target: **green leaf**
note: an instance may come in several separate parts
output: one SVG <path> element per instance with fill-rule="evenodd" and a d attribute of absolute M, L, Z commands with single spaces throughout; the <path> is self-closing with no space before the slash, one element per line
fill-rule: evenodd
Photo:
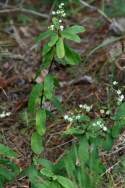
<path fill-rule="evenodd" d="M 8 147 L 2 144 L 0 144 L 0 155 L 3 155 L 7 157 L 16 157 L 17 156 L 15 152 Z"/>
<path fill-rule="evenodd" d="M 46 168 L 52 170 L 54 165 L 53 164 L 52 162 L 46 159 L 36 158 L 33 159 L 34 165 L 38 166 L 36 165 L 41 165 Z"/>
<path fill-rule="evenodd" d="M 125 103 L 122 103 L 119 107 L 115 115 L 114 119 L 117 120 L 122 120 L 120 119 L 125 120 Z"/>
<path fill-rule="evenodd" d="M 15 177 L 14 173 L 11 172 L 5 168 L 1 167 L 0 168 L 0 176 L 3 176 L 6 180 L 10 181 L 11 180 Z"/>
<path fill-rule="evenodd" d="M 45 134 L 46 130 L 46 111 L 42 109 L 41 109 L 37 111 L 36 114 L 36 129 L 38 134 L 42 136 Z"/>
<path fill-rule="evenodd" d="M 50 182 L 47 182 L 43 183 L 37 183 L 34 185 L 33 183 L 34 187 L 35 188 L 51 188 L 49 187 L 53 188 L 51 187 L 51 183 Z"/>
<path fill-rule="evenodd" d="M 7 159 L 2 159 L 4 158 L 1 159 L 0 157 L 0 166 L 4 166 L 11 171 L 16 175 L 18 175 L 20 171 L 20 169 L 16 164 L 11 161 Z"/>
<path fill-rule="evenodd" d="M 54 181 L 52 182 L 51 182 L 50 186 L 47 188 L 62 188 L 62 186 L 56 182 Z"/>
<path fill-rule="evenodd" d="M 35 112 L 36 108 L 35 110 L 36 101 L 42 92 L 43 86 L 43 84 L 36 84 L 33 88 L 30 95 L 28 103 L 28 111 L 31 112 Z"/>
<path fill-rule="evenodd" d="M 72 127 L 70 128 L 65 131 L 64 130 L 64 135 L 77 135 L 75 136 L 79 135 L 82 135 L 85 131 L 77 127 Z"/>
<path fill-rule="evenodd" d="M 112 134 L 113 138 L 117 138 L 121 132 L 122 128 L 124 128 L 125 126 L 125 120 L 117 120 L 115 123 L 115 124 L 112 129 Z"/>
<path fill-rule="evenodd" d="M 87 139 L 83 137 L 83 138 L 80 139 L 80 141 L 78 150 L 78 154 L 81 164 L 82 162 L 85 163 L 89 160 L 89 145 Z"/>
<path fill-rule="evenodd" d="M 27 170 L 26 168 L 26 174 L 28 177 L 31 183 L 37 183 L 39 176 L 38 170 L 32 165 L 30 167 L 29 166 Z"/>
<path fill-rule="evenodd" d="M 85 32 L 85 28 L 83 26 L 75 25 L 70 27 L 69 27 L 64 30 L 64 31 L 69 32 L 76 34 L 78 33 Z"/>
<path fill-rule="evenodd" d="M 50 178 L 51 177 L 55 176 L 54 175 L 54 174 L 50 169 L 44 168 L 40 170 L 40 173 L 45 176 Z"/>
<path fill-rule="evenodd" d="M 103 140 L 102 144 L 104 149 L 108 151 L 110 151 L 112 147 L 114 142 L 112 141 L 114 141 L 111 135 L 107 135 L 105 139 L 106 140 Z"/>
<path fill-rule="evenodd" d="M 44 94 L 47 99 L 51 100 L 53 96 L 54 88 L 54 80 L 52 75 L 48 75 L 45 77 L 44 84 Z"/>
<path fill-rule="evenodd" d="M 80 58 L 79 54 L 75 52 L 72 48 L 68 47 L 65 43 L 65 57 L 66 63 L 72 65 L 79 64 L 80 62 Z"/>
<path fill-rule="evenodd" d="M 98 149 L 96 145 L 94 144 L 92 145 L 91 146 L 90 153 L 89 166 L 91 171 L 94 171 L 94 174 L 99 175 L 97 174 L 101 174 L 105 171 L 103 170 L 106 170 L 103 165 L 100 159 Z"/>
<path fill-rule="evenodd" d="M 63 40 L 62 38 L 59 38 L 56 44 L 56 53 L 58 58 L 60 59 L 64 57 L 65 56 L 65 52 Z"/>
<path fill-rule="evenodd" d="M 69 31 L 63 31 L 61 34 L 63 37 L 69 40 L 76 41 L 74 42 L 80 43 L 80 37 L 76 34 L 72 33 Z"/>
<path fill-rule="evenodd" d="M 43 57 L 43 61 L 41 67 L 41 69 L 47 69 L 49 67 L 53 60 L 55 52 L 55 49 L 51 49 L 51 51 L 50 51 Z"/>
<path fill-rule="evenodd" d="M 65 177 L 61 176 L 57 176 L 57 180 L 61 185 L 62 187 L 67 188 L 74 188 L 74 186 L 73 182 L 69 179 Z"/>
<path fill-rule="evenodd" d="M 46 31 L 48 32 L 43 32 L 38 36 L 36 38 L 36 43 L 39 43 L 43 40 L 53 35 L 55 33 L 51 31 Z"/>
<path fill-rule="evenodd" d="M 4 188 L 4 180 L 6 180 L 2 177 L 0 177 L 0 188 Z"/>
<path fill-rule="evenodd" d="M 60 24 L 59 25 L 59 20 L 55 17 L 53 17 L 52 20 L 52 22 L 56 29 L 58 29 Z"/>
<path fill-rule="evenodd" d="M 58 111 L 63 112 L 63 109 L 61 103 L 58 98 L 59 97 L 53 96 L 52 100 L 51 100 L 53 104 L 57 109 Z"/>
<path fill-rule="evenodd" d="M 50 42 L 48 44 L 49 47 L 53 47 L 56 43 L 58 39 L 58 35 L 56 33 L 53 37 L 52 35 Z"/>
<path fill-rule="evenodd" d="M 42 137 L 36 132 L 35 131 L 32 135 L 31 140 L 31 147 L 34 153 L 39 154 L 44 150 L 42 142 Z"/>
<path fill-rule="evenodd" d="M 51 45 L 50 47 L 48 43 L 44 45 L 42 52 L 42 56 L 45 56 L 51 49 Z"/>

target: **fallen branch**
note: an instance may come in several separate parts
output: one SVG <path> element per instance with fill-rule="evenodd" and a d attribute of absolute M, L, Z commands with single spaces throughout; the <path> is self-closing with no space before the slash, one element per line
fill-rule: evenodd
<path fill-rule="evenodd" d="M 93 84 L 92 83 L 94 82 L 90 76 L 85 75 L 83 76 L 76 78 L 78 79 L 73 79 L 69 81 L 64 81 L 59 83 L 60 85 L 60 87 L 62 87 L 74 85 L 81 83 Z"/>
<path fill-rule="evenodd" d="M 94 6 L 93 6 L 82 0 L 80 0 L 80 3 L 85 6 L 95 11 L 96 11 L 101 15 L 110 23 L 112 23 L 112 19 L 111 19 L 100 9 Z"/>
<path fill-rule="evenodd" d="M 8 8 L 0 10 L 0 14 L 13 13 L 19 12 L 27 14 L 30 14 L 38 17 L 47 18 L 48 20 L 49 16 L 47 14 L 41 13 L 33 10 L 22 8 Z"/>

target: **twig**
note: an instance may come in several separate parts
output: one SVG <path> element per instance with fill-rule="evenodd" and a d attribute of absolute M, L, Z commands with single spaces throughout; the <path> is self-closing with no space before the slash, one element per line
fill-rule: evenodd
<path fill-rule="evenodd" d="M 93 10 L 98 12 L 100 14 L 110 23 L 112 23 L 112 19 L 111 19 L 100 9 L 94 6 L 93 6 L 82 0 L 80 0 L 80 3 L 89 8 Z"/>
<path fill-rule="evenodd" d="M 106 174 L 111 172 L 111 170 L 113 170 L 115 166 L 116 166 L 122 161 L 120 160 L 106 170 L 102 175 L 101 173 L 101 177 L 105 175 Z"/>
<path fill-rule="evenodd" d="M 7 98 L 8 99 L 9 98 L 5 90 L 1 87 L 0 88 L 4 94 Z"/>
<path fill-rule="evenodd" d="M 94 82 L 90 76 L 84 75 L 85 76 L 81 76 L 75 79 L 73 79 L 69 81 L 65 82 L 67 81 L 64 81 L 59 83 L 60 85 L 60 87 L 62 87 L 74 85 L 81 83 L 85 83 L 92 84 Z"/>
<path fill-rule="evenodd" d="M 20 47 L 21 48 L 27 47 L 26 46 L 26 45 L 22 39 L 21 38 L 18 31 L 15 26 L 13 20 L 10 20 L 10 23 L 13 30 L 14 31 L 13 36 Z"/>
<path fill-rule="evenodd" d="M 0 52 L 0 57 L 8 58 L 12 59 L 25 60 L 25 57 L 19 54 L 14 54 L 10 52 Z"/>
<path fill-rule="evenodd" d="M 13 13 L 19 12 L 27 14 L 29 14 L 40 17 L 44 18 L 48 18 L 48 15 L 43 13 L 37 12 L 33 10 L 27 9 L 20 7 L 22 8 L 14 8 L 16 7 L 12 8 L 8 8 L 8 5 L 7 8 L 2 10 L 0 10 L 0 14 Z M 0 4 L 1 6 L 1 2 Z"/>

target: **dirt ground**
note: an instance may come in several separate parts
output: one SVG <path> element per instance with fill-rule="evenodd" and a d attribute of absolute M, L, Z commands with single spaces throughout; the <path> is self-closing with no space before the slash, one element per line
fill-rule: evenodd
<path fill-rule="evenodd" d="M 33 128 L 35 124 L 35 120 L 27 114 L 27 107 L 28 99 L 32 86 L 35 82 L 34 81 L 35 72 L 39 67 L 42 62 L 40 54 L 40 47 L 36 47 L 34 41 L 34 37 L 38 35 L 41 32 L 46 30 L 48 20 L 31 16 L 31 21 L 27 24 L 23 24 L 19 22 L 15 14 L 9 15 L 10 14 L 0 16 L 0 112 L 4 111 L 11 112 L 11 116 L 0 119 L 0 142 L 9 146 L 18 153 L 18 158 L 15 162 L 23 169 L 27 167 L 31 162 L 32 153 L 30 147 L 30 136 L 33 131 Z M 104 101 L 106 96 L 105 85 L 108 84 L 112 68 L 114 62 L 110 63 L 112 54 L 117 49 L 123 50 L 124 43 L 124 39 L 118 41 L 96 51 L 88 57 L 88 54 L 96 47 L 104 41 L 113 37 L 113 34 L 109 32 L 110 23 L 97 12 L 89 9 L 81 9 L 75 14 L 67 17 L 65 24 L 78 24 L 83 26 L 86 28 L 86 32 L 81 35 L 82 40 L 80 44 L 75 45 L 71 44 L 81 55 L 81 64 L 73 67 L 67 66 L 58 66 L 53 67 L 52 71 L 58 78 L 60 82 L 60 86 L 56 91 L 57 95 L 61 98 L 62 103 L 67 111 L 76 108 L 74 107 L 84 103 L 96 105 L 97 101 Z M 69 138 L 65 139 L 61 137 L 62 133 L 66 128 L 67 125 L 65 123 L 62 116 L 56 111 L 54 111 L 54 119 L 47 122 L 47 132 L 45 140 L 45 151 L 44 156 L 52 161 L 57 162 L 64 151 L 73 141 L 73 138 Z M 13 185 L 7 185 L 6 188 L 15 188 L 19 187 L 22 188 L 30 187 L 28 181 L 24 177 L 17 179 Z M 116 77 L 122 85 L 125 81 L 124 76 L 125 72 L 116 65 Z M 51 7 L 47 6 L 42 6 L 43 11 L 49 11 Z M 118 63 L 122 61 L 123 53 L 122 53 L 118 60 Z"/>

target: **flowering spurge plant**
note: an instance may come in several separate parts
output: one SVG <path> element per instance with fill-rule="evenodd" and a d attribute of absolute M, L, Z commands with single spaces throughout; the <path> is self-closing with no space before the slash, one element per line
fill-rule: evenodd
<path fill-rule="evenodd" d="M 76 111 L 78 112 L 73 114 L 69 113 L 64 116 L 64 120 L 68 123 L 67 129 L 64 133 L 65 137 L 67 135 L 71 135 L 77 138 L 77 144 L 75 141 L 71 149 L 67 153 L 64 158 L 64 166 L 68 177 L 72 179 L 75 186 L 81 188 L 85 188 L 90 187 L 90 188 L 103 187 L 105 179 L 102 174 L 106 174 L 106 165 L 104 165 L 101 159 L 100 155 L 101 151 L 109 152 L 111 149 L 117 137 L 120 135 L 121 131 L 125 126 L 125 103 L 123 103 L 117 107 L 115 113 L 112 115 L 106 117 L 102 117 L 101 115 L 95 119 L 90 118 L 88 112 L 82 111 L 78 109 Z M 87 105 L 80 105 L 79 104 L 80 108 L 84 106 L 89 106 Z"/>
<path fill-rule="evenodd" d="M 51 188 L 49 187 L 58 188 L 91 188 L 104 187 L 105 183 L 105 180 L 108 181 L 108 178 L 106 166 L 102 161 L 100 154 L 100 151 L 110 151 L 115 140 L 119 135 L 121 130 L 125 124 L 125 103 L 122 103 L 118 108 L 113 116 L 108 116 L 112 122 L 109 123 L 114 124 L 113 128 L 106 126 L 108 122 L 105 118 L 99 117 L 94 120 L 89 117 L 89 113 L 85 111 L 79 107 L 76 113 L 70 112 L 64 115 L 64 118 L 67 124 L 68 124 L 67 129 L 64 133 L 64 136 L 71 135 L 75 137 L 74 142 L 72 142 L 72 146 L 66 151 L 61 159 L 55 164 L 45 159 L 42 159 L 38 157 L 33 157 L 33 164 L 27 170 L 26 174 L 29 178 L 33 188 Z M 88 104 L 84 106 L 89 106 Z M 90 113 L 92 109 L 91 108 Z"/>
<path fill-rule="evenodd" d="M 71 40 L 78 43 L 80 42 L 80 38 L 77 34 L 85 31 L 84 27 L 76 25 L 68 27 L 64 26 L 63 18 L 67 15 L 66 14 L 64 10 L 64 3 L 62 3 L 58 6 L 57 10 L 52 12 L 52 24 L 48 27 L 48 31 L 44 32 L 41 33 L 36 39 L 37 44 L 40 44 L 42 40 L 48 39 L 42 50 L 42 64 L 38 72 L 37 71 L 36 82 L 37 84 L 34 86 L 30 95 L 29 100 L 28 106 L 29 112 L 36 114 L 36 131 L 32 134 L 31 141 L 31 145 L 32 149 L 36 154 L 40 154 L 43 150 L 44 149 L 43 144 L 43 138 L 45 134 L 46 130 L 46 115 L 48 111 L 49 110 L 45 108 L 45 102 L 51 102 L 54 106 L 60 110 L 60 107 L 58 98 L 54 95 L 55 87 L 57 84 L 57 80 L 53 74 L 52 76 L 51 69 L 52 67 L 55 62 L 66 64 L 74 65 L 79 63 L 80 62 L 80 58 L 79 54 L 75 52 L 72 48 L 68 46 L 68 44 L 67 40 Z"/>

